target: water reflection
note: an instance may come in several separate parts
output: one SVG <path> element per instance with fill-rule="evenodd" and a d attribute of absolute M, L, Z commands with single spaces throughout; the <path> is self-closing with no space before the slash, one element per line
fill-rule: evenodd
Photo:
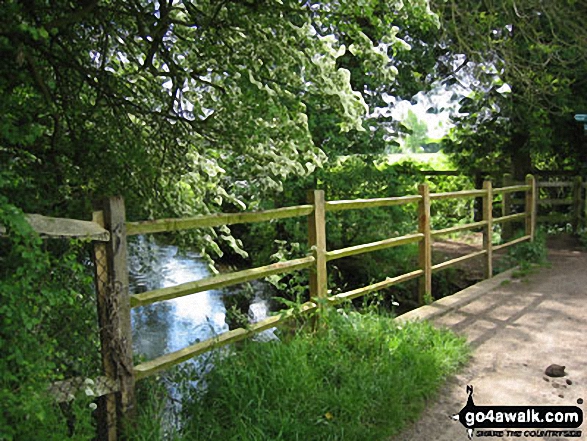
<path fill-rule="evenodd" d="M 222 301 L 222 291 L 212 290 L 133 309 L 132 315 L 133 337 L 133 348 L 136 353 L 143 354 L 149 359 L 178 350 L 198 341 L 204 340 L 228 330 L 225 320 L 226 310 Z M 130 292 L 137 293 L 172 286 L 204 278 L 210 275 L 206 266 L 197 253 L 189 252 L 178 253 L 177 246 L 158 244 L 144 236 L 140 236 L 129 241 Z"/>

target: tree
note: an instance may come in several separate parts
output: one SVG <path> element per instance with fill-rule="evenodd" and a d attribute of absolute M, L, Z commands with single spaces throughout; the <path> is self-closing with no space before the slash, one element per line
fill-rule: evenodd
<path fill-rule="evenodd" d="M 355 67 L 362 66 L 363 76 L 392 82 L 395 72 L 388 55 L 403 44 L 391 22 L 397 17 L 405 21 L 408 14 L 401 2 L 372 0 L 359 7 L 354 2 L 316 3 L 249 1 L 174 1 L 152 2 L 115 0 L 110 2 L 8 1 L 1 20 L 0 53 L 7 62 L 0 69 L 0 90 L 4 120 L 0 129 L 0 144 L 5 176 L 11 175 L 11 200 L 25 209 L 57 214 L 88 213 L 88 200 L 119 192 L 126 196 L 131 216 L 185 214 L 217 210 L 224 203 L 243 209 L 245 200 L 257 199 L 266 189 L 279 189 L 281 180 L 291 174 L 307 174 L 325 159 L 323 151 L 313 141 L 307 122 L 313 112 L 326 111 L 330 117 L 314 133 L 329 125 L 335 133 L 364 130 L 363 119 L 367 109 L 362 90 L 353 89 L 352 73 L 339 60 L 351 56 Z M 413 3 L 422 21 L 431 17 L 425 0 Z"/>
<path fill-rule="evenodd" d="M 414 153 L 422 152 L 429 139 L 428 134 L 428 127 L 425 121 L 422 120 L 415 114 L 413 110 L 409 109 L 406 118 L 403 122 L 403 125 L 408 129 L 410 133 L 405 139 L 403 150 Z"/>
<path fill-rule="evenodd" d="M 577 161 L 587 159 L 581 148 L 581 129 L 573 120 L 573 114 L 587 107 L 587 85 L 585 74 L 587 67 L 587 32 L 584 26 L 587 9 L 585 3 L 576 1 L 546 2 L 538 0 L 510 1 L 455 2 L 451 0 L 434 2 L 434 9 L 439 12 L 445 33 L 437 47 L 445 47 L 437 74 L 457 83 L 465 71 L 475 79 L 469 81 L 473 92 L 463 101 L 462 117 L 457 120 L 457 128 L 447 148 L 456 153 L 462 164 L 484 168 L 510 167 L 519 180 L 532 169 L 533 164 L 563 164 L 570 156 Z"/>
<path fill-rule="evenodd" d="M 263 196 L 278 191 L 287 176 L 309 174 L 326 160 L 325 144 L 316 141 L 328 132 L 337 137 L 351 131 L 355 137 L 368 132 L 363 124 L 369 99 L 396 76 L 391 59 L 404 45 L 393 22 L 409 22 L 411 12 L 423 23 L 434 23 L 426 0 L 417 0 L 404 7 L 402 0 L 307 2 L 288 0 L 83 0 L 76 2 L 57 0 L 8 0 L 2 3 L 0 36 L 0 112 L 0 220 L 10 234 L 0 248 L 1 315 L 7 319 L 6 336 L 1 336 L 3 387 L 3 425 L 12 437 L 66 438 L 67 434 L 50 429 L 44 403 L 38 398 L 51 380 L 88 373 L 56 362 L 71 356 L 61 348 L 63 316 L 76 317 L 75 323 L 85 321 L 81 312 L 95 311 L 93 304 L 82 305 L 78 294 L 90 286 L 78 256 L 49 249 L 28 228 L 21 211 L 75 217 L 88 217 L 93 200 L 116 194 L 125 196 L 129 218 L 177 216 L 256 208 Z M 231 245 L 230 229 L 210 229 L 198 239 L 198 245 L 213 247 L 217 238 Z M 81 328 L 76 335 L 98 335 Z M 84 338 L 85 345 L 92 346 L 92 338 Z M 80 352 L 90 360 L 90 350 Z M 92 300 L 91 288 L 84 298 Z"/>
<path fill-rule="evenodd" d="M 361 7 L 349 2 L 350 11 L 343 16 L 338 15 L 329 27 L 334 30 L 336 38 L 348 48 L 337 60 L 337 66 L 348 70 L 351 74 L 350 79 L 353 90 L 361 91 L 370 112 L 362 121 L 362 128 L 345 132 L 338 130 L 336 123 L 337 116 L 327 107 L 318 102 L 308 102 L 308 116 L 313 140 L 333 161 L 339 156 L 354 154 L 379 154 L 385 152 L 390 144 L 389 135 L 390 131 L 401 132 L 404 128 L 399 122 L 379 114 L 376 108 L 388 106 L 383 98 L 385 94 L 397 97 L 410 97 L 425 86 L 422 73 L 434 67 L 436 59 L 424 50 L 427 40 L 438 31 L 438 18 L 431 12 L 427 1 L 399 2 L 395 4 L 375 0 L 364 3 Z M 370 41 L 376 44 L 376 52 L 370 55 L 365 43 Z M 354 13 L 356 17 L 352 23 L 349 19 Z"/>

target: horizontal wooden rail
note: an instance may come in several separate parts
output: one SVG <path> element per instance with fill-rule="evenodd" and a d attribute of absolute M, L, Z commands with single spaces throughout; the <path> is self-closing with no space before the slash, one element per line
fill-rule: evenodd
<path fill-rule="evenodd" d="M 443 229 L 439 230 L 433 230 L 431 233 L 432 237 L 435 237 L 443 235 L 461 231 L 466 230 L 473 228 L 486 226 L 489 223 L 486 221 L 481 221 L 462 225 Z"/>
<path fill-rule="evenodd" d="M 418 174 L 426 176 L 463 176 L 464 173 L 460 171 L 452 170 L 443 170 L 439 171 L 435 170 L 418 170 L 413 173 Z"/>
<path fill-rule="evenodd" d="M 308 256 L 303 258 L 271 264 L 266 266 L 230 273 L 222 274 L 206 278 L 192 282 L 185 283 L 171 287 L 159 289 L 138 294 L 130 295 L 130 301 L 131 307 L 136 307 L 143 306 L 160 301 L 176 298 L 191 294 L 238 284 L 276 274 L 280 274 L 294 271 L 310 267 L 315 261 L 314 256 Z"/>
<path fill-rule="evenodd" d="M 487 190 L 467 190 L 463 191 L 452 192 L 438 193 L 430 193 L 430 199 L 433 200 L 455 198 L 481 197 L 487 194 Z"/>
<path fill-rule="evenodd" d="M 524 213 L 517 213 L 519 214 L 514 214 L 500 217 L 498 218 L 494 218 L 493 220 L 493 224 L 524 220 L 526 218 L 526 214 Z"/>
<path fill-rule="evenodd" d="M 554 187 L 572 187 L 575 183 L 571 181 L 560 181 L 552 182 L 544 181 L 540 181 L 538 182 L 537 183 L 537 187 L 541 188 Z"/>
<path fill-rule="evenodd" d="M 325 204 L 325 209 L 330 212 L 354 209 L 372 208 L 379 207 L 402 205 L 417 202 L 421 199 L 421 195 L 416 195 L 412 196 L 393 197 L 385 198 L 363 199 L 348 200 L 328 201 Z"/>
<path fill-rule="evenodd" d="M 346 300 L 350 300 L 362 296 L 371 292 L 383 289 L 418 277 L 424 274 L 424 270 L 418 270 L 395 277 L 386 279 L 380 282 L 360 288 L 332 296 L 327 299 L 334 304 L 340 303 Z"/>
<path fill-rule="evenodd" d="M 314 312 L 319 307 L 313 302 L 306 302 L 299 308 L 286 310 L 277 315 L 269 317 L 256 323 L 251 324 L 246 328 L 240 328 L 229 331 L 207 340 L 194 344 L 182 349 L 156 358 L 133 367 L 135 378 L 139 380 L 155 374 L 210 350 L 245 339 L 253 335 L 276 326 L 291 318 L 295 314 Z M 418 270 L 385 280 L 374 284 L 327 298 L 328 302 L 332 304 L 336 304 L 379 290 L 419 277 L 423 274 L 423 270 Z"/>
<path fill-rule="evenodd" d="M 537 217 L 537 221 L 541 223 L 568 223 L 572 222 L 568 215 L 562 214 L 549 214 L 551 215 L 539 216 Z"/>
<path fill-rule="evenodd" d="M 476 252 L 440 263 L 432 266 L 432 272 L 438 271 L 468 260 L 477 257 L 487 254 L 487 250 L 483 250 Z"/>
<path fill-rule="evenodd" d="M 498 251 L 505 248 L 509 247 L 522 242 L 527 241 L 531 239 L 531 235 L 527 235 L 511 241 L 510 241 L 506 243 L 494 246 L 493 247 L 493 251 Z"/>
<path fill-rule="evenodd" d="M 72 401 L 77 393 L 84 391 L 86 395 L 90 395 L 96 398 L 102 396 L 116 392 L 120 390 L 119 386 L 116 381 L 105 376 L 100 376 L 93 379 L 82 377 L 76 377 L 51 383 L 48 389 L 49 394 L 59 403 Z M 88 388 L 91 392 L 91 394 L 85 392 Z"/>
<path fill-rule="evenodd" d="M 239 328 L 221 334 L 205 341 L 199 342 L 182 349 L 156 358 L 138 365 L 134 367 L 134 375 L 137 380 L 142 379 L 155 374 L 210 350 L 245 339 L 258 333 L 276 326 L 291 318 L 296 313 L 307 313 L 318 308 L 317 304 L 313 302 L 306 302 L 294 311 L 290 309 L 281 313 L 281 314 L 269 317 L 261 321 L 251 324 L 246 328 Z"/>
<path fill-rule="evenodd" d="M 537 203 L 540 205 L 550 205 L 554 206 L 571 205 L 575 203 L 574 199 L 570 199 L 566 198 L 568 199 L 538 199 Z"/>
<path fill-rule="evenodd" d="M 95 241 L 106 242 L 110 241 L 110 233 L 96 222 L 63 218 L 48 217 L 37 214 L 26 214 L 25 217 L 31 228 L 39 234 L 43 238 L 81 238 Z M 0 235 L 6 235 L 6 228 L 0 224 Z"/>
<path fill-rule="evenodd" d="M 326 252 L 327 261 L 334 260 L 354 255 L 375 251 L 398 246 L 418 242 L 423 239 L 424 235 L 420 233 L 394 238 L 387 239 L 375 242 L 349 247 L 342 249 Z"/>
<path fill-rule="evenodd" d="M 499 194 L 504 194 L 509 193 L 526 191 L 530 190 L 530 186 L 526 185 L 516 185 L 512 186 L 509 186 L 500 188 L 496 188 L 492 190 L 494 195 Z"/>
<path fill-rule="evenodd" d="M 538 182 L 537 183 L 537 187 L 542 188 L 558 188 L 571 187 L 575 184 L 571 181 L 555 181 L 551 182 L 545 181 L 540 181 Z"/>
<path fill-rule="evenodd" d="M 149 234 L 154 233 L 175 231 L 207 227 L 211 227 L 244 223 L 251 223 L 309 215 L 313 210 L 313 205 L 301 205 L 299 206 L 288 207 L 255 212 L 233 213 L 221 213 L 199 216 L 188 218 L 164 219 L 135 222 L 126 222 L 127 235 Z"/>
<path fill-rule="evenodd" d="M 564 199 L 553 199 L 550 198 L 546 199 L 537 199 L 536 203 L 539 205 L 551 205 L 555 206 L 571 205 L 576 202 L 572 199 L 568 198 Z M 515 205 L 521 205 L 525 204 L 525 199 L 514 199 L 510 202 Z"/>

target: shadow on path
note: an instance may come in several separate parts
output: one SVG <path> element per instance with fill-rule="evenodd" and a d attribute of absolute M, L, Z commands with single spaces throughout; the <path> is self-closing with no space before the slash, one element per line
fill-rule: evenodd
<path fill-rule="evenodd" d="M 432 320 L 436 325 L 449 328 L 467 338 L 473 351 L 472 359 L 462 372 L 448 382 L 435 400 L 431 401 L 422 418 L 406 431 L 391 440 L 396 441 L 422 441 L 427 440 L 450 441 L 466 440 L 467 436 L 463 426 L 451 420 L 450 415 L 459 411 L 467 402 L 466 385 L 474 385 L 476 405 L 576 405 L 579 398 L 587 399 L 587 253 L 566 244 L 566 250 L 557 245 L 549 250 L 550 267 L 541 268 L 524 280 L 513 279 L 487 292 L 465 306 Z M 544 375 L 545 368 L 553 363 L 566 366 L 567 377 L 562 378 L 549 378 Z M 527 438 L 494 437 L 490 439 L 520 440 Z M 556 441 L 564 438 L 540 438 L 530 439 Z M 587 426 L 583 424 L 583 439 L 587 439 Z M 583 412 L 587 414 L 587 406 L 582 405 Z"/>

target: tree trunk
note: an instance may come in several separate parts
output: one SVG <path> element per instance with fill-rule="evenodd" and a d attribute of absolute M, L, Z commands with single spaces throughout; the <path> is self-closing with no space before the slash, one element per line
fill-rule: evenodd
<path fill-rule="evenodd" d="M 510 149 L 511 155 L 511 160 L 512 174 L 515 182 L 524 182 L 526 175 L 532 171 L 532 164 L 529 147 L 527 145 L 529 137 L 527 133 L 516 133 L 512 139 L 512 145 Z"/>

